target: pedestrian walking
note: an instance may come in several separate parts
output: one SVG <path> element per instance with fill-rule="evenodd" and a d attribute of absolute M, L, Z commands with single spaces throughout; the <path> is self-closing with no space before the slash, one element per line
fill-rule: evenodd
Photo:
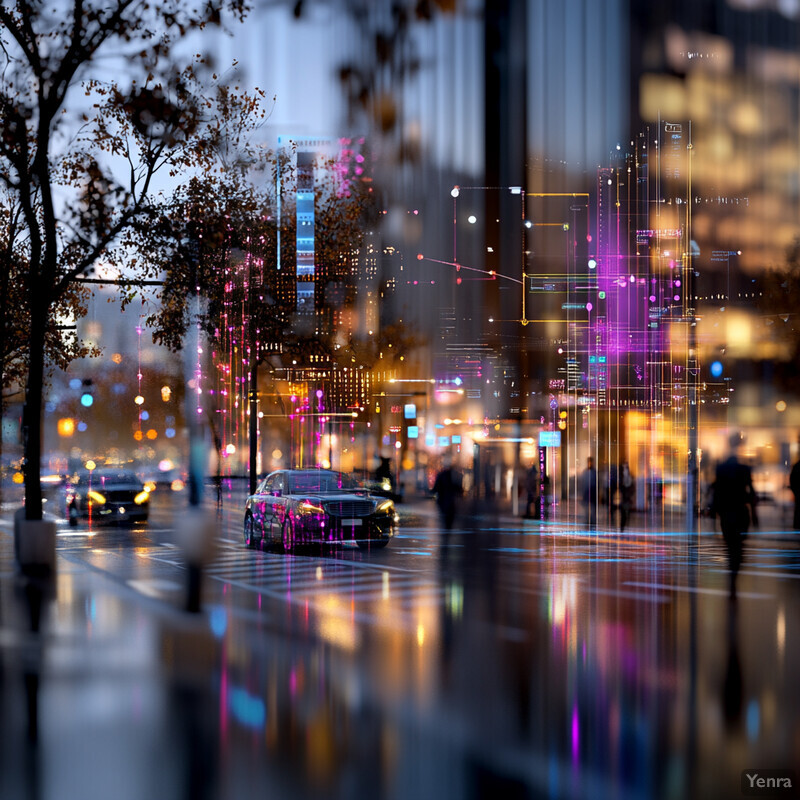
<path fill-rule="evenodd" d="M 635 480 L 631 472 L 627 461 L 623 461 L 620 471 L 619 483 L 620 501 L 620 530 L 624 531 L 628 523 L 630 515 L 635 499 Z"/>
<path fill-rule="evenodd" d="M 486 452 L 484 459 L 483 473 L 484 495 L 485 499 L 490 499 L 494 498 L 495 492 L 495 475 L 496 469 L 491 452 Z"/>
<path fill-rule="evenodd" d="M 608 470 L 607 479 L 603 481 L 605 487 L 605 491 L 601 501 L 607 505 L 607 521 L 609 525 L 613 525 L 618 498 L 619 481 L 618 480 L 618 472 L 616 464 L 612 464 Z M 601 468 L 601 474 L 606 471 Z"/>
<path fill-rule="evenodd" d="M 714 488 L 713 511 L 720 519 L 720 524 L 727 551 L 730 575 L 730 597 L 734 600 L 736 593 L 736 580 L 743 558 L 743 541 L 752 521 L 754 521 L 756 500 L 752 482 L 752 474 L 749 466 L 739 461 L 736 450 L 741 443 L 741 437 L 735 433 L 730 440 L 731 452 L 728 458 L 717 466 Z"/>
<path fill-rule="evenodd" d="M 393 490 L 394 488 L 394 477 L 391 468 L 391 458 L 381 456 L 379 465 L 376 469 L 374 475 L 374 480 L 383 487 Z"/>
<path fill-rule="evenodd" d="M 791 469 L 789 482 L 790 488 L 794 496 L 793 528 L 800 531 L 800 458 Z M 800 436 L 797 443 L 800 444 Z"/>
<path fill-rule="evenodd" d="M 457 502 L 463 492 L 461 476 L 459 472 L 453 468 L 452 464 L 448 459 L 437 475 L 432 490 L 436 498 L 436 502 L 439 509 L 442 524 L 445 530 L 449 531 L 452 527 L 456 516 Z"/>
<path fill-rule="evenodd" d="M 581 477 L 581 497 L 586 510 L 586 519 L 589 525 L 592 529 L 596 526 L 597 504 L 597 472 L 594 466 L 594 460 L 591 456 L 587 458 L 587 466 Z"/>
<path fill-rule="evenodd" d="M 539 473 L 535 463 L 536 462 L 532 462 L 526 476 L 525 489 L 526 487 L 526 501 L 525 518 L 540 518 L 539 499 L 540 501 L 539 486 Z"/>

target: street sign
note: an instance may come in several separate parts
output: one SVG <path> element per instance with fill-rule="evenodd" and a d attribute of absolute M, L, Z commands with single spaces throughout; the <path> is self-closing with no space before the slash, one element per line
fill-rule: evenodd
<path fill-rule="evenodd" d="M 561 447 L 561 431 L 539 431 L 538 438 L 539 447 Z"/>

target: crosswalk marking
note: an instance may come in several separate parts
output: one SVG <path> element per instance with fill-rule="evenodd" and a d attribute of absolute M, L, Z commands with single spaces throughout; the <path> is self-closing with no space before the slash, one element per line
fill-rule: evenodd
<path fill-rule="evenodd" d="M 678 571 L 694 568 L 726 574 L 727 559 L 723 541 L 718 538 L 705 537 L 689 556 L 685 541 L 674 538 L 646 542 L 599 535 L 573 536 L 569 546 L 562 545 L 558 537 L 543 535 L 536 541 L 527 533 L 523 544 L 517 531 L 513 537 L 494 532 L 490 539 L 470 539 L 474 532 L 453 531 L 448 539 L 408 529 L 381 555 L 362 553 L 353 548 L 308 555 L 248 549 L 239 538 L 217 537 L 215 554 L 203 571 L 209 581 L 309 608 L 316 613 L 335 613 L 379 625 L 386 623 L 385 609 L 392 608 L 393 619 L 413 630 L 416 609 L 444 606 L 449 592 L 448 581 L 468 579 L 473 567 L 482 567 L 480 559 L 491 559 L 495 565 L 515 564 L 515 570 L 504 578 L 508 590 L 526 595 L 552 595 L 553 564 L 562 572 L 582 568 L 587 561 L 630 570 L 626 576 L 638 578 L 607 587 L 578 579 L 578 591 L 652 604 L 668 604 L 689 593 L 721 597 L 727 593 L 724 588 L 696 587 L 686 574 L 677 586 L 647 581 L 667 566 Z M 135 557 L 149 560 L 153 566 L 148 580 L 132 570 L 128 575 L 128 585 L 144 594 L 167 596 L 178 591 L 174 570 L 186 567 L 182 549 L 171 542 L 155 540 L 135 549 Z M 800 552 L 794 548 L 755 548 L 740 576 L 773 579 L 787 585 L 800 578 Z M 776 595 L 742 592 L 744 598 L 765 599 Z M 67 538 L 59 549 L 69 553 L 85 547 L 71 548 Z M 124 557 L 122 553 L 109 551 L 107 555 Z M 480 560 L 472 562 L 471 552 Z"/>
<path fill-rule="evenodd" d="M 353 561 L 332 561 L 321 565 L 318 559 L 271 554 L 243 549 L 239 546 L 220 547 L 214 560 L 204 569 L 204 573 L 210 578 L 243 590 L 300 603 L 318 601 L 333 594 L 352 602 L 368 605 L 373 602 L 390 598 L 404 606 L 409 603 L 420 606 L 440 604 L 447 593 L 447 589 L 415 570 L 383 568 L 383 566 Z M 180 566 L 184 563 L 175 559 L 177 552 L 173 549 L 166 552 L 160 547 L 154 547 L 138 554 L 158 563 Z M 372 612 L 364 612 L 364 619 L 374 619 Z"/>

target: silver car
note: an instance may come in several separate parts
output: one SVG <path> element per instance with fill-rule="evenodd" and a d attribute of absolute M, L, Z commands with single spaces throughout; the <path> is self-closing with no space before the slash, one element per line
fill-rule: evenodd
<path fill-rule="evenodd" d="M 289 553 L 299 546 L 317 544 L 336 545 L 353 541 L 361 548 L 380 548 L 386 546 L 395 533 L 398 518 L 393 500 L 383 497 L 375 497 L 360 487 L 347 474 L 323 469 L 290 470 L 273 471 L 261 481 L 254 494 L 247 497 L 244 520 L 244 540 L 247 547 L 278 546 Z"/>

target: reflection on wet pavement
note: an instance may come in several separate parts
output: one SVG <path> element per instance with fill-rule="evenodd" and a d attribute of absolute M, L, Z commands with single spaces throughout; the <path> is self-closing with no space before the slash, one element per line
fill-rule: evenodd
<path fill-rule="evenodd" d="M 64 547 L 53 597 L 44 599 L 40 634 L 29 625 L 31 602 L 14 578 L 2 581 L 2 797 L 21 789 L 36 797 L 449 797 L 739 797 L 742 769 L 792 769 L 800 755 L 800 712 L 794 678 L 800 666 L 797 640 L 800 551 L 794 536 L 750 536 L 734 601 L 729 600 L 726 556 L 720 537 L 639 531 L 587 533 L 578 527 L 553 524 L 519 527 L 492 516 L 471 516 L 472 523 L 442 535 L 422 513 L 405 522 L 399 538 L 381 553 L 344 552 L 288 556 L 247 550 L 227 540 L 205 572 L 203 614 L 180 614 L 184 570 L 180 551 L 154 536 L 148 542 L 107 539 L 104 546 Z M 38 741 L 26 743 L 24 688 L 38 695 Z"/>

